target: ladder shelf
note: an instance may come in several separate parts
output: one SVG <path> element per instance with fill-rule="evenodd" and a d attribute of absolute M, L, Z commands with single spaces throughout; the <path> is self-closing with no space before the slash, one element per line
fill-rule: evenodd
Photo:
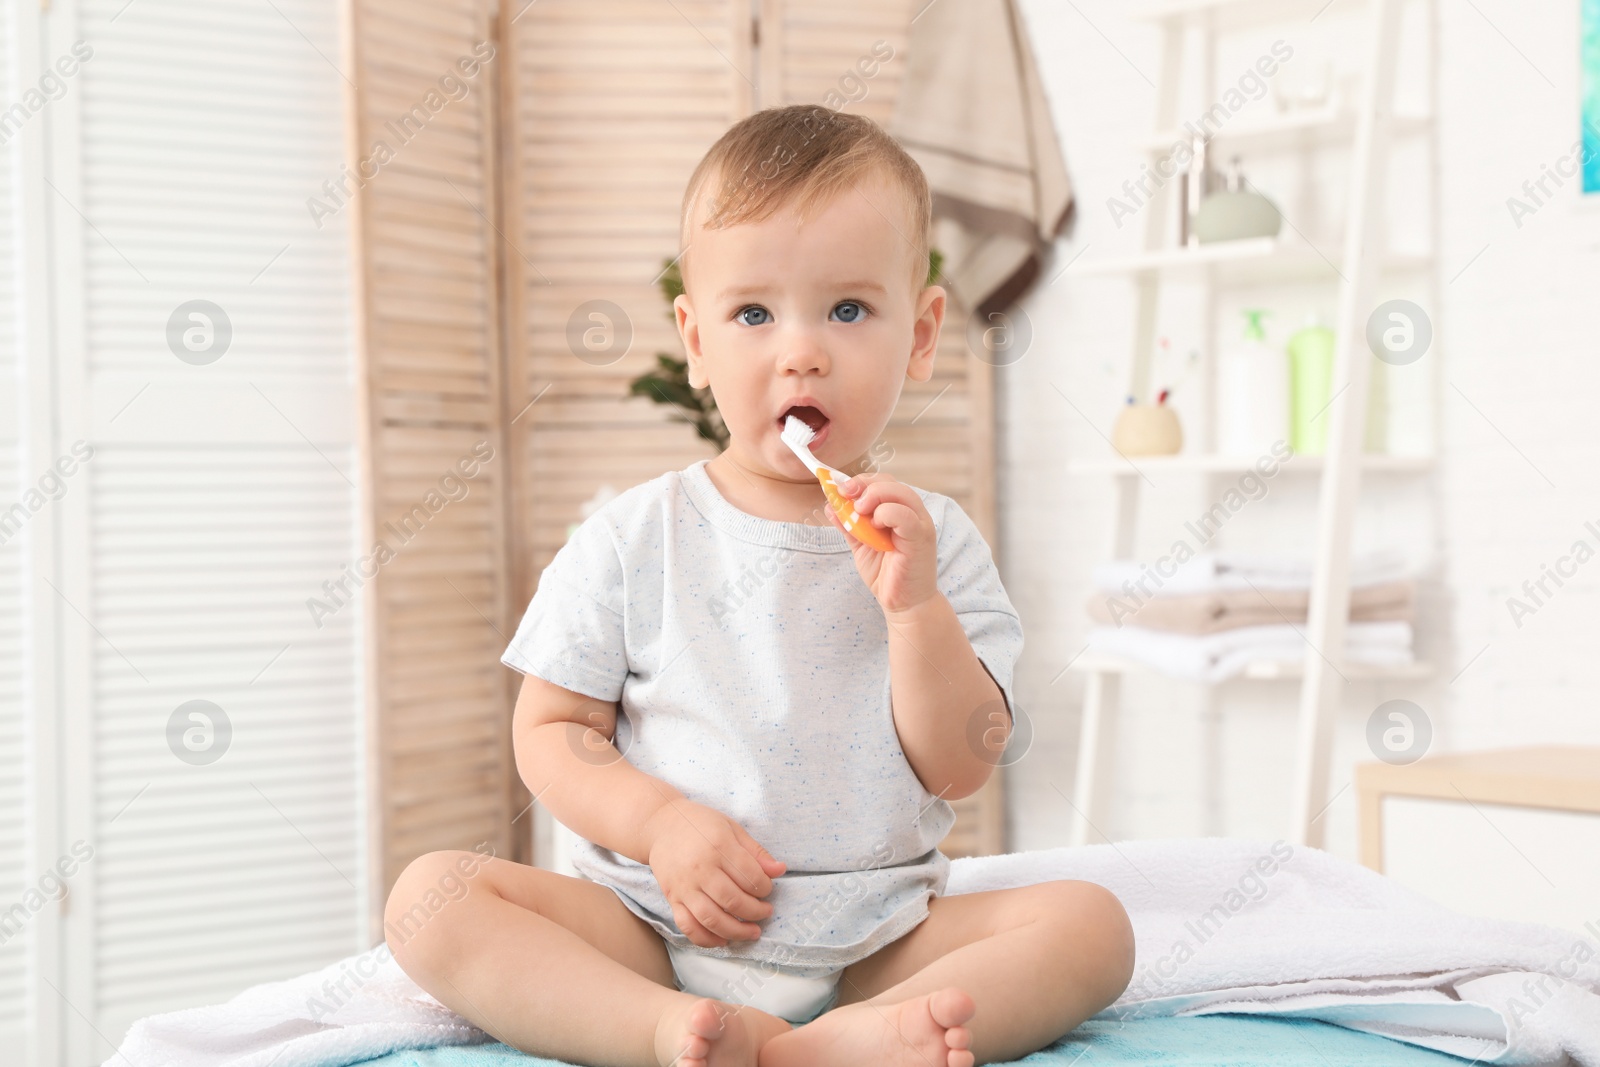
<path fill-rule="evenodd" d="M 1378 455 L 1362 451 L 1372 355 L 1366 348 L 1365 318 L 1375 306 L 1380 280 L 1400 272 L 1434 273 L 1432 252 L 1385 252 L 1382 193 L 1392 136 L 1431 132 L 1433 113 L 1393 114 L 1401 4 L 1412 1 L 1426 7 L 1431 60 L 1433 0 L 1365 0 L 1368 42 L 1359 95 L 1350 114 L 1336 107 L 1217 132 L 1212 139 L 1289 150 L 1347 141 L 1352 156 L 1343 237 L 1320 248 L 1292 231 L 1279 237 L 1183 246 L 1165 244 L 1171 196 L 1158 195 L 1143 205 L 1144 247 L 1135 254 L 1072 265 L 1073 276 L 1124 275 L 1135 285 L 1137 314 L 1128 394 L 1148 395 L 1161 283 L 1196 280 L 1209 287 L 1208 309 L 1218 287 L 1267 281 L 1324 282 L 1338 288 L 1333 379 L 1338 386 L 1326 416 L 1330 422 L 1325 456 L 1295 456 L 1279 465 L 1281 471 L 1320 477 L 1305 654 L 1296 664 L 1268 659 L 1248 666 L 1242 677 L 1253 680 L 1298 679 L 1300 692 L 1288 837 L 1296 843 L 1321 847 L 1327 805 L 1332 726 L 1344 681 L 1413 682 L 1433 675 L 1426 662 L 1387 667 L 1328 662 L 1318 650 L 1344 649 L 1350 597 L 1350 549 L 1361 475 L 1425 475 L 1433 469 L 1432 456 Z M 1138 151 L 1165 152 L 1181 137 L 1177 98 L 1188 30 L 1203 33 L 1202 84 L 1212 90 L 1218 30 L 1283 20 L 1303 5 L 1283 0 L 1167 0 L 1143 10 L 1162 29 L 1162 62 L 1154 132 L 1136 141 Z M 1121 679 L 1153 668 L 1117 657 L 1086 651 L 1068 669 L 1085 677 L 1072 844 L 1087 844 L 1099 834 L 1106 806 L 1106 769 L 1112 767 Z M 1075 462 L 1071 472 L 1111 477 L 1113 488 L 1109 542 L 1111 559 L 1131 559 L 1142 483 L 1158 471 L 1204 477 L 1244 473 L 1254 460 L 1200 452 L 1168 456 L 1112 456 Z M 1306 4 L 1308 15 L 1327 5 Z"/>

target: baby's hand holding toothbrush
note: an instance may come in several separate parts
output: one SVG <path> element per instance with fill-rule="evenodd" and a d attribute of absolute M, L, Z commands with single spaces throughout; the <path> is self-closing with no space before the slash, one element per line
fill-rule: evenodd
<path fill-rule="evenodd" d="M 882 552 L 850 537 L 849 541 L 858 571 L 886 614 L 909 610 L 938 596 L 936 565 L 937 529 L 917 490 L 880 471 L 855 475 L 837 486 L 840 493 L 852 502 L 857 514 L 889 532 L 895 551 Z M 832 509 L 825 509 L 836 528 L 848 532 Z"/>

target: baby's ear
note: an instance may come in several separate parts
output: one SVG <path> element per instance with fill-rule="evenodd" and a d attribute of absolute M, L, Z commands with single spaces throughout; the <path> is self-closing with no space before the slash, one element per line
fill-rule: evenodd
<path fill-rule="evenodd" d="M 704 367 L 697 321 L 692 304 L 685 294 L 679 294 L 673 301 L 674 318 L 684 345 L 688 369 L 689 384 L 695 388 L 703 388 L 707 385 Z"/>
<path fill-rule="evenodd" d="M 913 329 L 913 344 L 906 373 L 908 378 L 922 383 L 930 380 L 939 337 L 945 315 L 947 294 L 942 286 L 930 285 L 923 288 L 918 298 Z"/>

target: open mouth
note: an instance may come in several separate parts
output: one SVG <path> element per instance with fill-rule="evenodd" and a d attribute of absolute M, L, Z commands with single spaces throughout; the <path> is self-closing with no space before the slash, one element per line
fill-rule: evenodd
<path fill-rule="evenodd" d="M 825 435 L 830 421 L 829 417 L 816 405 L 803 403 L 789 405 L 776 419 L 780 433 L 791 415 L 803 422 L 814 432 L 813 444 L 819 443 Z"/>

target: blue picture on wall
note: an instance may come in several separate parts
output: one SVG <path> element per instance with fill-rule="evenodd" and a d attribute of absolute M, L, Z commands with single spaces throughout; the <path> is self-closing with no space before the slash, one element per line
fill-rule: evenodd
<path fill-rule="evenodd" d="M 1580 61 L 1583 179 L 1584 194 L 1600 192 L 1600 0 L 1581 0 L 1581 52 Z"/>

